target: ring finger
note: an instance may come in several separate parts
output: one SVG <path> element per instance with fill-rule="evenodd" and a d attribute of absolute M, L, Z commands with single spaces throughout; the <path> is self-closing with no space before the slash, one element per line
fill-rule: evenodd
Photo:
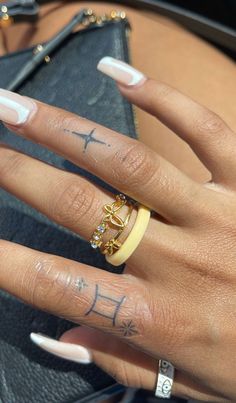
<path fill-rule="evenodd" d="M 91 239 L 93 232 L 102 221 L 105 215 L 103 206 L 114 202 L 115 200 L 111 193 L 90 182 L 79 175 L 60 169 L 1 144 L 0 147 L 0 186 L 40 211 L 52 220 L 82 236 L 86 240 Z M 165 240 L 169 242 L 172 237 L 170 226 L 151 218 L 149 225 L 141 243 L 130 259 L 139 263 L 139 268 L 144 259 L 142 251 L 143 245 L 147 243 L 152 233 L 156 231 L 158 226 L 160 242 Z M 125 239 L 133 225 L 136 218 L 136 209 L 134 208 L 127 226 L 119 238 L 121 242 Z M 102 241 L 106 242 L 115 234 L 117 230 L 111 228 L 102 235 Z M 123 206 L 118 215 L 124 219 L 129 211 L 129 206 Z"/>

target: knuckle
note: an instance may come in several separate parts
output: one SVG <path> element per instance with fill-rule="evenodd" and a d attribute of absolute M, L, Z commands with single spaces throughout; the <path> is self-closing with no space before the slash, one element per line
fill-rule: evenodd
<path fill-rule="evenodd" d="M 7 178 L 16 174 L 19 175 L 19 171 L 22 166 L 24 165 L 25 161 L 25 156 L 22 154 L 18 152 L 11 149 L 7 148 L 4 147 L 3 155 L 1 157 L 0 167 L 1 171 L 1 177 L 3 178 Z"/>
<path fill-rule="evenodd" d="M 4 259 L 8 257 L 8 256 L 11 251 L 12 243 L 6 240 L 1 239 L 0 242 L 0 259 Z"/>
<path fill-rule="evenodd" d="M 25 281 L 28 285 L 27 289 L 29 290 L 29 301 L 32 305 L 54 311 L 56 306 L 57 312 L 64 308 L 63 300 L 65 295 L 67 291 L 70 287 L 72 280 L 71 273 L 63 268 L 60 269 L 56 258 L 50 258 L 52 259 L 44 258 L 40 258 L 35 261 L 34 270 L 30 269 L 26 272 Z"/>
<path fill-rule="evenodd" d="M 125 362 L 122 362 L 120 359 L 117 363 L 115 359 L 113 363 L 112 362 L 112 367 L 110 373 L 113 378 L 119 383 L 127 387 L 132 386 L 131 381 L 131 374 L 129 373 Z"/>
<path fill-rule="evenodd" d="M 163 83 L 159 83 L 158 86 L 155 86 L 156 90 L 156 99 L 158 99 L 158 104 L 162 104 L 163 105 L 169 102 L 172 97 L 176 94 L 176 90 L 173 88 Z M 152 84 L 152 91 L 153 89 L 153 83 L 149 83 Z"/>
<path fill-rule="evenodd" d="M 66 179 L 65 183 L 59 183 L 54 190 L 53 194 L 57 195 L 51 205 L 51 213 L 55 220 L 73 228 L 75 224 L 83 220 L 89 220 L 92 216 L 94 220 L 94 215 L 97 210 L 95 205 L 97 205 L 98 201 L 96 203 L 95 192 L 90 185 L 79 181 L 74 179 L 70 180 Z"/>
<path fill-rule="evenodd" d="M 146 332 L 147 324 L 152 323 L 152 314 L 149 303 L 150 297 L 148 291 L 144 285 L 132 275 L 124 274 L 122 279 L 125 280 L 128 293 L 127 298 L 124 304 L 122 311 L 122 316 L 120 316 L 120 322 L 121 336 L 125 338 L 127 342 L 129 338 L 132 345 L 134 343 L 142 345 Z"/>
<path fill-rule="evenodd" d="M 158 330 L 160 341 L 159 349 L 158 353 L 164 356 L 172 356 L 178 349 L 179 344 L 184 337 L 185 328 L 186 324 L 180 314 L 180 310 L 178 306 L 180 302 L 172 301 L 171 302 L 171 298 L 159 297 L 157 301 L 155 297 L 149 297 L 149 307 L 150 317 L 148 323 L 148 328 L 152 327 L 154 323 L 158 324 Z"/>
<path fill-rule="evenodd" d="M 223 135 L 227 132 L 229 131 L 229 130 L 226 124 L 221 117 L 220 117 L 215 113 L 212 111 L 207 110 L 209 111 L 204 111 L 203 116 L 195 121 L 195 125 L 196 131 L 202 133 L 210 135 L 220 134 Z"/>
<path fill-rule="evenodd" d="M 51 288 L 55 280 L 53 274 L 54 262 L 44 259 L 40 259 L 35 262 L 34 267 L 35 271 L 30 268 L 26 271 L 25 279 L 25 284 L 29 286 L 27 288 L 30 294 L 29 297 L 29 302 L 33 305 L 37 306 L 41 306 L 46 302 Z"/>
<path fill-rule="evenodd" d="M 127 189 L 134 188 L 146 185 L 153 177 L 156 172 L 157 168 L 156 163 L 155 165 L 156 159 L 151 156 L 151 152 L 143 145 L 137 142 L 126 147 L 122 147 L 114 156 L 112 166 L 114 167 L 112 172 L 114 179 L 116 183 L 120 184 Z"/>

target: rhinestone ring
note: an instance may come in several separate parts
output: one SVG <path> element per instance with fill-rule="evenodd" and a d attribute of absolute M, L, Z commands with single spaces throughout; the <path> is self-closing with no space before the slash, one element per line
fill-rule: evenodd
<path fill-rule="evenodd" d="M 92 235 L 91 240 L 90 238 L 90 243 L 93 249 L 100 248 L 102 253 L 111 255 L 120 248 L 121 244 L 118 239 L 121 234 L 128 223 L 133 208 L 131 204 L 130 204 L 128 213 L 127 217 L 123 220 L 118 214 L 120 210 L 127 202 L 125 195 L 121 194 L 116 196 L 116 200 L 113 203 L 102 206 L 105 214 L 101 222 L 96 228 Z M 102 250 L 103 240 L 103 234 L 109 229 L 116 229 L 117 231 L 116 235 L 113 238 L 106 242 L 106 243 Z"/>

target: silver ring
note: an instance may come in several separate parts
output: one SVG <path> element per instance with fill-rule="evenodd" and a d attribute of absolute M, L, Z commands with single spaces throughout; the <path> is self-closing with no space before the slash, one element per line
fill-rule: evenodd
<path fill-rule="evenodd" d="M 172 385 L 173 387 L 174 375 L 174 366 L 170 363 L 167 361 L 163 360 L 159 360 L 159 368 L 155 393 L 155 396 L 162 398 L 165 398 L 170 399 L 171 395 Z"/>

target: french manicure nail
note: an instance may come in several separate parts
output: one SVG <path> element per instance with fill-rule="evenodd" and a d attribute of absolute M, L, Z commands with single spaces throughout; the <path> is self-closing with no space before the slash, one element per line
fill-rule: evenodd
<path fill-rule="evenodd" d="M 124 62 L 108 56 L 106 56 L 100 60 L 97 66 L 97 69 L 107 75 L 114 79 L 122 84 L 129 85 L 127 86 L 132 86 L 145 81 L 146 78 L 143 73 L 142 73 L 134 68 L 128 64 Z"/>
<path fill-rule="evenodd" d="M 26 122 L 31 114 L 36 111 L 37 107 L 36 103 L 30 99 L 13 92 L 4 89 L 0 89 L 0 119 L 5 123 L 14 125 L 18 125 Z"/>
<path fill-rule="evenodd" d="M 86 348 L 80 345 L 58 341 L 43 335 L 36 333 L 31 333 L 30 336 L 31 340 L 37 345 L 43 349 L 59 357 L 72 361 L 83 364 L 88 364 L 92 362 L 92 355 L 90 351 Z"/>

